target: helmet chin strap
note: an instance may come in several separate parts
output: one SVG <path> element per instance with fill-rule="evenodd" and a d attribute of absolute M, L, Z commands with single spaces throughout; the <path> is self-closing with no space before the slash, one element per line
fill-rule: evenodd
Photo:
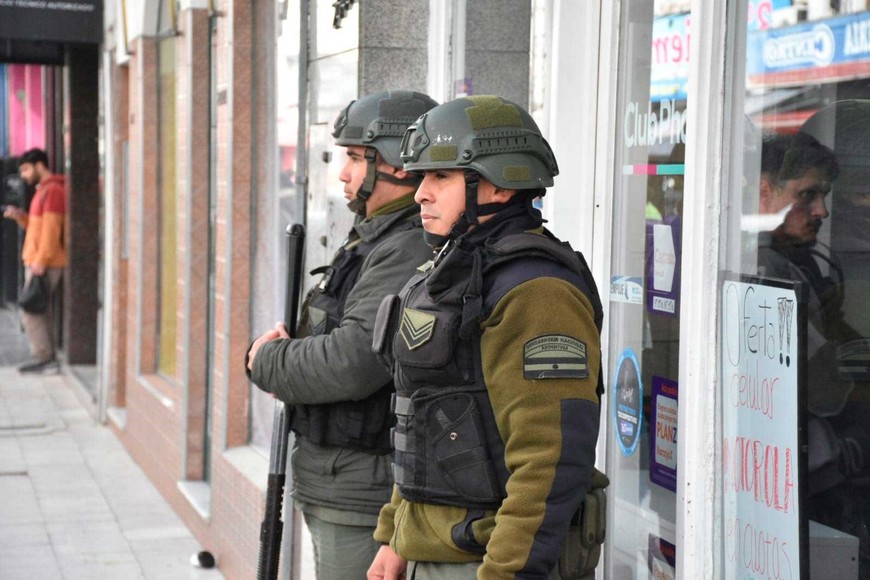
<path fill-rule="evenodd" d="M 366 206 L 368 200 L 371 196 L 378 180 L 382 180 L 396 185 L 416 187 L 420 182 L 421 178 L 413 173 L 404 178 L 399 178 L 394 175 L 381 171 L 377 170 L 377 153 L 375 149 L 367 147 L 364 154 L 367 164 L 366 177 L 357 192 L 353 200 L 346 205 L 351 211 L 363 217 L 367 216 Z"/>

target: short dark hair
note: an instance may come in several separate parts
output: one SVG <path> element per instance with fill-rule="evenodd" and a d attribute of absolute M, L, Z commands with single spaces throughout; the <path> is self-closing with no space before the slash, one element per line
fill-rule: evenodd
<path fill-rule="evenodd" d="M 49 162 L 47 153 L 43 149 L 34 148 L 25 152 L 20 156 L 19 165 L 26 163 L 35 164 L 40 162 L 48 168 Z"/>
<path fill-rule="evenodd" d="M 804 176 L 810 169 L 819 169 L 825 174 L 829 181 L 835 181 L 839 174 L 839 164 L 833 151 L 808 134 L 799 132 L 793 135 L 767 134 L 763 137 L 761 161 L 761 175 L 780 183 L 787 180 L 798 179 Z"/>

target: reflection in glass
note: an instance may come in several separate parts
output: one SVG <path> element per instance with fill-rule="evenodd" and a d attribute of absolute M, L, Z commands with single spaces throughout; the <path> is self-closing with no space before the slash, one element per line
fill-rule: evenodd
<path fill-rule="evenodd" d="M 745 39 L 744 117 L 735 116 L 734 134 L 743 135 L 743 172 L 726 202 L 741 213 L 741 219 L 723 227 L 722 260 L 729 270 L 801 282 L 807 292 L 806 353 L 807 414 L 801 420 L 808 437 L 807 475 L 799 484 L 806 494 L 811 578 L 870 578 L 870 340 L 870 311 L 865 303 L 870 291 L 870 80 L 870 15 L 865 2 L 810 2 L 800 11 L 794 2 L 747 2 L 749 10 Z"/>

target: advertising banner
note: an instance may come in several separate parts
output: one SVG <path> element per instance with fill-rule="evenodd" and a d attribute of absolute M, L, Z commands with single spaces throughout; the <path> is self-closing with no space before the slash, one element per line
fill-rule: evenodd
<path fill-rule="evenodd" d="M 654 20 L 652 34 L 652 54 L 650 92 L 650 100 L 654 102 L 667 98 L 679 100 L 686 100 L 689 72 L 689 46 L 691 18 L 689 14 L 681 14 L 659 17 Z"/>
<path fill-rule="evenodd" d="M 678 400 L 678 383 L 655 375 L 652 378 L 652 385 L 650 451 L 650 466 L 649 473 L 651 481 L 671 491 L 676 493 L 677 473 Z"/>
<path fill-rule="evenodd" d="M 646 295 L 647 310 L 652 313 L 676 317 L 679 313 L 679 297 L 681 282 L 680 272 L 681 254 L 681 219 L 676 216 L 667 216 L 663 223 L 648 223 L 646 227 L 647 253 L 646 258 L 647 264 Z"/>
<path fill-rule="evenodd" d="M 804 23 L 788 27 L 755 31 L 750 33 L 747 42 L 747 82 L 749 87 L 803 85 L 810 82 L 833 82 L 870 76 L 870 12 L 860 12 L 835 18 Z"/>

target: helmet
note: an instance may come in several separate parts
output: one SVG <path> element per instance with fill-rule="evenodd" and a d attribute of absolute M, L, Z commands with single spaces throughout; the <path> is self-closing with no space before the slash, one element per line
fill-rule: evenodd
<path fill-rule="evenodd" d="M 402 143 L 401 158 L 407 171 L 422 171 L 438 169 L 462 169 L 473 170 L 499 188 L 518 190 L 539 190 L 553 185 L 553 179 L 559 172 L 555 156 L 532 117 L 521 106 L 497 96 L 468 96 L 443 104 L 422 115 L 405 133 Z"/>
<path fill-rule="evenodd" d="M 420 116 L 437 105 L 435 101 L 425 94 L 407 90 L 393 90 L 374 93 L 349 103 L 341 112 L 335 122 L 333 133 L 336 143 L 341 146 L 361 146 L 374 148 L 387 164 L 402 169 L 402 162 L 399 156 L 401 140 L 406 129 Z"/>

